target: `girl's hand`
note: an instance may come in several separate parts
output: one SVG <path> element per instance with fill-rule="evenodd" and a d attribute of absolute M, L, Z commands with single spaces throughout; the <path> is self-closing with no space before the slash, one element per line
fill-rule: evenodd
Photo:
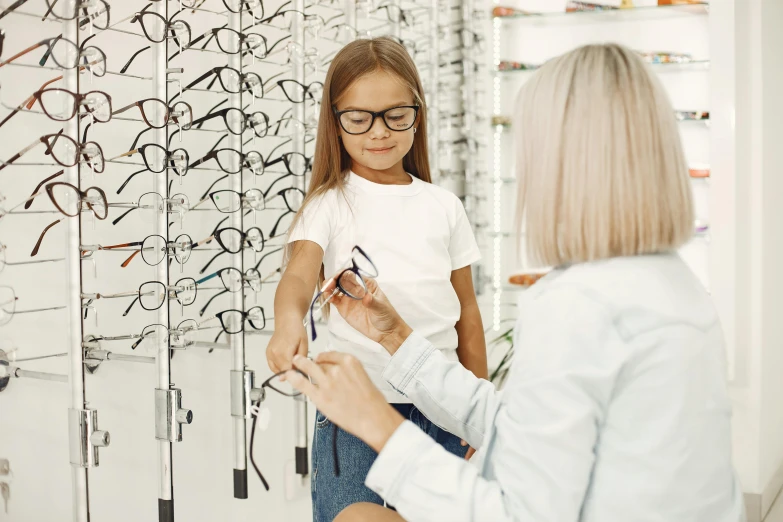
<path fill-rule="evenodd" d="M 391 304 L 374 279 L 366 278 L 367 292 L 362 300 L 356 300 L 339 293 L 332 298 L 332 303 L 346 322 L 369 339 L 382 344 L 392 355 L 412 331 Z M 325 287 L 325 292 L 330 293 L 336 288 L 336 282 L 332 278 Z"/>
<path fill-rule="evenodd" d="M 404 419 L 396 410 L 389 405 L 379 390 L 374 386 L 360 362 L 353 356 L 337 352 L 325 352 L 318 355 L 314 362 L 302 356 L 296 356 L 293 360 L 294 366 L 310 377 L 310 379 L 295 371 L 289 371 L 284 377 L 292 386 L 306 395 L 328 419 L 346 431 L 363 440 L 377 452 L 381 450 L 387 441 Z"/>
<path fill-rule="evenodd" d="M 274 374 L 292 368 L 292 363 L 294 356 L 298 354 L 306 357 L 308 350 L 308 338 L 306 329 L 301 322 L 294 322 L 289 325 L 277 323 L 275 331 L 268 344 L 266 352 L 267 359 L 270 369 Z"/>

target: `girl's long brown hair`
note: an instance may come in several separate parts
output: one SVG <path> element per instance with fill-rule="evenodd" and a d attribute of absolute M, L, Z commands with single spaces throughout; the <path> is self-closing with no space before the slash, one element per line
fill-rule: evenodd
<path fill-rule="evenodd" d="M 332 189 L 343 191 L 347 174 L 351 166 L 351 159 L 339 138 L 340 131 L 332 109 L 354 82 L 368 74 L 380 70 L 397 76 L 410 90 L 413 95 L 415 104 L 419 105 L 418 123 L 412 147 L 402 160 L 405 171 L 426 182 L 431 183 L 427 139 L 427 117 L 423 87 L 416 66 L 404 46 L 390 37 L 378 37 L 370 39 L 360 39 L 349 43 L 336 54 L 328 70 L 324 84 L 310 184 L 305 198 L 289 229 L 293 230 L 302 217 L 304 210 L 314 199 Z M 289 244 L 284 255 L 283 266 L 287 264 L 292 252 Z M 323 268 L 319 280 L 319 289 L 323 282 Z"/>

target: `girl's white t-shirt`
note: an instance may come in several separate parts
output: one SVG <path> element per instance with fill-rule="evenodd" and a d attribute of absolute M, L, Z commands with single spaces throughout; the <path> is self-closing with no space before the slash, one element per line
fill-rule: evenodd
<path fill-rule="evenodd" d="M 404 320 L 450 359 L 457 360 L 458 338 L 455 325 L 461 315 L 460 303 L 450 280 L 452 271 L 469 265 L 479 260 L 481 256 L 461 201 L 451 192 L 411 176 L 411 183 L 406 185 L 376 184 L 349 172 L 344 190 L 330 190 L 307 206 L 301 218 L 289 235 L 288 242 L 307 240 L 317 243 L 324 251 L 324 270 L 327 278 L 350 266 L 352 249 L 356 244 L 364 250 L 378 269 L 377 282 Z M 331 307 L 328 323 L 329 337 L 326 350 L 345 352 L 354 355 L 362 362 L 370 377 L 391 404 L 410 402 L 382 379 L 382 372 L 391 357 L 382 346 L 368 339 L 346 323 L 335 308 Z"/>

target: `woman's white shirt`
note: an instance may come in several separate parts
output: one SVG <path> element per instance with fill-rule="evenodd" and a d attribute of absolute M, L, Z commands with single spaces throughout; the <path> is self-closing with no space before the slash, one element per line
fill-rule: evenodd
<path fill-rule="evenodd" d="M 434 423 L 480 449 L 469 463 L 452 455 L 407 421 L 391 437 L 368 475 L 366 484 L 394 506 L 407 521 L 664 522 L 736 522 L 745 520 L 742 492 L 731 463 L 730 409 L 726 381 L 724 341 L 719 321 L 708 294 L 678 255 L 666 254 L 612 259 L 555 270 L 522 295 L 516 328 L 514 361 L 502 394 L 454 362 L 447 361 L 422 337 L 414 333 L 392 357 L 383 377 L 417 406 Z"/>
<path fill-rule="evenodd" d="M 451 272 L 480 260 L 480 253 L 461 201 L 449 191 L 411 176 L 411 184 L 389 185 L 373 183 L 351 172 L 347 174 L 345 191 L 332 190 L 317 198 L 305 208 L 301 219 L 289 234 L 288 241 L 311 240 L 324 249 L 324 273 L 330 276 L 349 266 L 353 247 L 359 244 L 379 270 L 377 281 L 405 320 L 450 360 L 457 361 L 458 336 L 455 327 L 461 312 L 460 302 L 451 283 Z M 326 350 L 340 351 L 356 356 L 389 402 L 396 403 L 410 402 L 383 381 L 382 372 L 391 357 L 382 347 L 359 333 L 344 321 L 333 309 L 328 322 L 329 337 Z"/>

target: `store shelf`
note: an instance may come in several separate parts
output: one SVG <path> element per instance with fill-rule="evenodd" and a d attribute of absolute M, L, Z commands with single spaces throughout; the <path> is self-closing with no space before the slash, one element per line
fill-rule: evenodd
<path fill-rule="evenodd" d="M 704 2 L 695 4 L 657 6 L 620 9 L 608 9 L 593 11 L 560 12 L 544 13 L 533 13 L 517 11 L 513 14 L 505 16 L 493 16 L 494 20 L 509 23 L 527 22 L 536 25 L 556 25 L 579 24 L 594 22 L 663 19 L 690 16 L 703 16 L 709 14 L 709 3 Z"/>
<path fill-rule="evenodd" d="M 710 60 L 693 60 L 686 62 L 652 63 L 648 64 L 655 70 L 659 72 L 672 72 L 690 70 L 709 70 Z M 526 65 L 525 68 L 515 69 L 495 70 L 494 73 L 501 76 L 513 76 L 536 71 L 541 66 L 535 65 Z"/>

